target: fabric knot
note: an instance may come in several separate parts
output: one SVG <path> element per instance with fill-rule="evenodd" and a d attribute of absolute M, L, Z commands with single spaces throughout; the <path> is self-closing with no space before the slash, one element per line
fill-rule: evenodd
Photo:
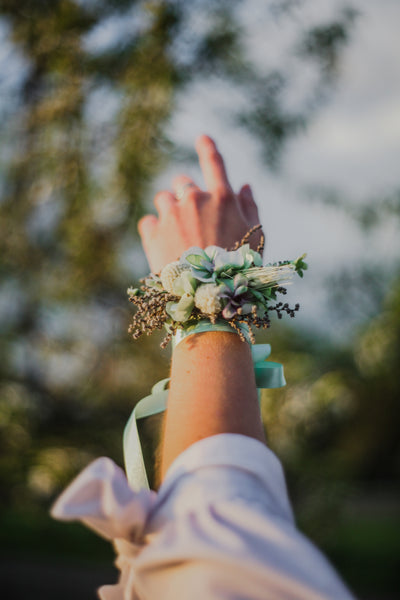
<path fill-rule="evenodd" d="M 80 521 L 107 539 L 119 539 L 139 546 L 143 545 L 144 531 L 149 514 L 155 504 L 157 496 L 155 492 L 143 489 L 135 493 L 128 484 L 124 471 L 109 458 L 103 457 L 96 460 L 83 470 L 58 499 L 51 509 L 51 514 L 54 518 L 65 521 Z"/>

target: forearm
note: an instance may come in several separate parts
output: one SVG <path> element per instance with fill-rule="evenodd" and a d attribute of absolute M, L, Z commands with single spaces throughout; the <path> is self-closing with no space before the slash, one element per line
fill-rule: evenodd
<path fill-rule="evenodd" d="M 162 447 L 162 479 L 172 461 L 183 451 L 198 440 L 221 433 L 238 433 L 264 441 L 263 429 L 260 417 L 250 348 L 246 342 L 242 342 L 236 333 L 222 332 L 208 332 L 189 336 L 180 342 L 174 351 L 172 363 L 171 381 Z M 173 180 L 173 193 L 165 190 L 156 195 L 154 201 L 159 215 L 146 215 L 137 223 L 144 248 L 152 273 L 159 273 L 168 264 L 175 261 L 190 247 L 206 248 L 213 245 L 223 248 L 231 248 L 260 222 L 257 209 L 250 186 L 245 185 L 235 195 L 229 182 L 222 157 L 212 139 L 201 135 L 196 144 L 206 189 L 202 190 L 192 179 L 184 175 L 179 176 Z M 251 242 L 254 250 L 258 248 L 262 238 L 261 233 L 257 231 Z"/>
<path fill-rule="evenodd" d="M 251 352 L 248 344 L 241 341 L 237 334 L 225 332 L 208 332 L 189 336 L 179 343 L 173 354 L 171 373 L 171 383 L 164 429 L 162 458 L 162 479 L 173 460 L 183 451 L 195 442 L 206 437 L 222 433 L 239 433 L 265 442 L 265 437 L 259 409 Z"/>

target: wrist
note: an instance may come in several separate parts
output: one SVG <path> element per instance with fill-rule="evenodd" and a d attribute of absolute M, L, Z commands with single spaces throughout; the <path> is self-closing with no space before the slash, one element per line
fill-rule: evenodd
<path fill-rule="evenodd" d="M 243 343 L 235 332 L 215 331 L 208 331 L 185 337 L 175 349 L 172 357 L 171 380 L 176 377 L 181 381 L 186 380 L 192 391 L 197 388 L 201 390 L 201 394 L 213 394 L 218 386 L 230 397 L 238 391 L 237 387 L 238 381 L 242 381 L 248 392 L 253 388 L 256 396 L 256 387 L 252 356 L 249 344 Z"/>
<path fill-rule="evenodd" d="M 213 323 L 206 320 L 199 320 L 197 323 L 187 327 L 178 329 L 174 333 L 172 340 L 173 350 L 185 339 L 191 336 L 207 333 L 212 333 L 225 332 L 237 335 L 241 341 L 251 343 L 248 326 L 245 324 L 236 324 L 233 326 L 227 321 L 221 320 L 217 320 Z"/>

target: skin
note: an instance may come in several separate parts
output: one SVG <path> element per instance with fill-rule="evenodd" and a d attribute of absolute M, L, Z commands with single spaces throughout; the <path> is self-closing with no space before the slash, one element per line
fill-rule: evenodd
<path fill-rule="evenodd" d="M 173 192 L 166 190 L 160 191 L 153 200 L 159 215 L 146 215 L 138 222 L 138 227 L 144 249 L 152 272 L 157 273 L 167 264 L 175 260 L 190 246 L 198 246 L 204 248 L 209 245 L 215 245 L 223 247 L 230 247 L 244 236 L 251 227 L 259 223 L 258 211 L 249 185 L 244 185 L 238 194 L 234 193 L 229 182 L 222 157 L 211 137 L 203 135 L 197 139 L 196 148 L 205 183 L 206 190 L 201 190 L 192 179 L 184 175 L 177 176 L 173 182 Z M 185 189 L 182 200 L 177 200 L 176 195 L 188 182 L 194 186 Z M 251 241 L 255 250 L 259 239 L 259 234 L 255 234 Z"/>
<path fill-rule="evenodd" d="M 161 478 L 163 479 L 169 466 L 178 455 L 195 442 L 207 437 L 222 433 L 238 433 L 266 442 L 260 415 L 250 349 L 247 343 L 241 341 L 235 333 L 221 332 L 208 332 L 190 336 L 182 341 L 176 348 L 173 354 L 171 370 L 171 382 L 162 443 Z M 234 193 L 228 179 L 223 159 L 211 137 L 203 135 L 195 142 L 206 190 L 200 189 L 192 179 L 182 174 L 173 180 L 173 191 L 161 191 L 155 197 L 154 202 L 159 215 L 146 215 L 139 222 L 138 227 L 144 249 L 152 272 L 158 272 L 167 264 L 175 260 L 189 247 L 215 245 L 228 248 L 243 237 L 248 230 L 260 221 L 250 186 L 246 185 L 241 188 L 238 194 Z M 252 242 L 253 248 L 257 246 L 259 235 L 254 235 Z"/>

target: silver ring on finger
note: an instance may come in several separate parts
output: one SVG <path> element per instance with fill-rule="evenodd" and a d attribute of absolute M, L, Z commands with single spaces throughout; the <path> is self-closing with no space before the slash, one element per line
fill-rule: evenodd
<path fill-rule="evenodd" d="M 195 184 L 192 182 L 188 182 L 180 186 L 175 195 L 178 201 L 181 201 L 184 197 L 186 190 L 190 188 L 197 188 L 196 184 Z"/>

